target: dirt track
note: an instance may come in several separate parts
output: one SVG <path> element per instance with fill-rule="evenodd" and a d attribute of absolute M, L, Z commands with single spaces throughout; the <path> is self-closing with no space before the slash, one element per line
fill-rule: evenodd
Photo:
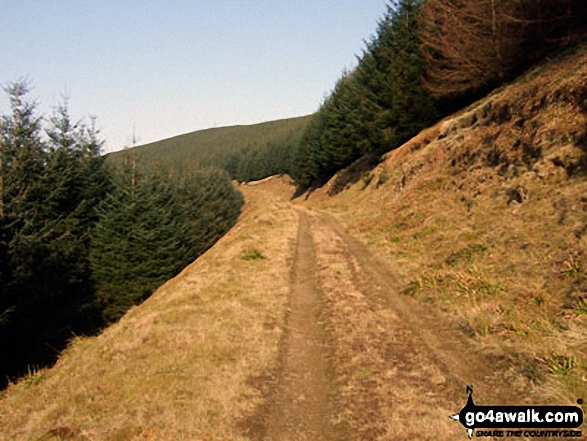
<path fill-rule="evenodd" d="M 275 392 L 267 430 L 267 438 L 278 440 L 326 440 L 334 438 L 330 422 L 329 383 L 326 372 L 326 363 L 323 333 L 319 323 L 320 305 L 316 277 L 316 259 L 314 245 L 311 234 L 309 217 L 304 213 L 300 213 L 299 228 L 292 274 L 290 306 L 288 321 L 288 329 L 282 349 L 282 366 L 278 386 Z"/>
<path fill-rule="evenodd" d="M 386 260 L 347 231 L 336 217 L 290 200 L 293 187 L 284 179 L 274 178 L 242 187 L 248 202 L 238 224 L 209 251 L 99 337 L 74 341 L 55 368 L 33 375 L 0 396 L 0 439 L 44 439 L 52 433 L 69 433 L 72 440 L 276 440 L 467 440 L 463 426 L 447 418 L 466 404 L 465 385 L 474 385 L 476 404 L 516 405 L 525 402 L 525 394 L 518 394 L 508 387 L 475 343 L 430 304 L 419 302 L 404 294 Z M 254 249 L 256 259 L 244 258 Z"/>
<path fill-rule="evenodd" d="M 466 439 L 464 428 L 459 423 L 449 420 L 448 415 L 459 411 L 466 401 L 466 384 L 474 385 L 476 401 L 481 404 L 521 404 L 521 396 L 515 394 L 503 380 L 494 376 L 486 360 L 475 352 L 470 341 L 443 318 L 425 305 L 399 293 L 400 288 L 393 276 L 361 242 L 352 237 L 334 217 L 326 213 L 297 208 L 299 215 L 299 230 L 291 278 L 291 294 L 286 336 L 282 342 L 280 372 L 272 393 L 264 433 L 258 437 L 267 440 L 394 440 L 417 439 L 443 440 Z"/>

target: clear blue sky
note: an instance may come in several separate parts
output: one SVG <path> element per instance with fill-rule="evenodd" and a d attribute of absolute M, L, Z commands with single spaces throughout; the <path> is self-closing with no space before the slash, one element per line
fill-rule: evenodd
<path fill-rule="evenodd" d="M 32 98 L 38 99 L 40 112 L 48 117 L 64 93 L 70 97 L 70 111 L 75 120 L 94 114 L 109 152 L 131 144 L 134 126 L 140 144 L 214 126 L 255 123 L 313 113 L 345 69 L 356 66 L 355 56 L 364 48 L 363 41 L 375 33 L 378 21 L 386 10 L 387 0 L 172 0 L 0 0 L 0 84 L 4 86 L 25 76 L 33 85 Z M 8 98 L 4 93 L 0 102 L 0 113 L 8 113 Z"/>

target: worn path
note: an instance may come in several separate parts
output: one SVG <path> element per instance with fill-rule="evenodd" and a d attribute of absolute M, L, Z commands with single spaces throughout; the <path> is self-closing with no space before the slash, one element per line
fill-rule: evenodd
<path fill-rule="evenodd" d="M 267 438 L 273 440 L 325 440 L 332 439 L 333 433 L 330 421 L 329 384 L 327 377 L 323 333 L 319 322 L 320 316 L 320 305 L 316 275 L 316 259 L 314 245 L 310 229 L 310 219 L 303 211 L 300 215 L 299 228 L 292 274 L 290 308 L 287 322 L 288 328 L 282 350 L 282 365 L 278 387 L 275 393 L 267 430 Z"/>
<path fill-rule="evenodd" d="M 459 411 L 466 401 L 465 385 L 474 385 L 476 400 L 482 404 L 521 404 L 520 399 L 504 380 L 494 375 L 490 365 L 469 340 L 440 314 L 402 294 L 394 276 L 365 245 L 348 233 L 338 220 L 326 213 L 296 207 L 300 221 L 294 261 L 291 276 L 291 293 L 287 329 L 282 345 L 278 379 L 271 396 L 263 440 L 452 440 L 467 437 L 460 423 L 449 420 L 448 416 Z"/>

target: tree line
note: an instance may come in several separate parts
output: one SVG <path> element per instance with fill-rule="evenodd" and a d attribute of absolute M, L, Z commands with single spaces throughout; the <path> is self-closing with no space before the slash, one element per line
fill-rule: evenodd
<path fill-rule="evenodd" d="M 129 149 L 129 154 L 136 154 L 142 162 L 158 163 L 163 168 L 180 170 L 187 166 L 200 168 L 209 166 L 222 168 L 228 172 L 232 178 L 240 182 L 260 179 L 274 174 L 287 173 L 293 160 L 295 148 L 311 116 L 305 116 L 261 123 L 252 125 L 213 128 L 185 134 Z M 125 152 L 115 152 L 107 155 L 107 163 L 121 165 L 125 159 Z"/>
<path fill-rule="evenodd" d="M 373 35 L 366 42 L 355 69 L 344 72 L 318 110 L 309 120 L 268 141 L 234 140 L 229 145 L 217 146 L 188 159 L 225 169 L 233 180 L 244 181 L 258 180 L 271 175 L 286 173 L 293 177 L 300 189 L 314 188 L 323 185 L 337 172 L 355 163 L 358 167 L 370 167 L 382 154 L 399 147 L 423 129 L 481 97 L 561 48 L 580 43 L 587 35 L 587 2 L 582 0 L 391 0 Z M 188 160 L 186 150 L 180 161 Z M 261 139 L 261 130 L 256 138 Z"/>
<path fill-rule="evenodd" d="M 128 308 L 143 301 L 162 283 L 173 276 L 206 250 L 233 225 L 241 210 L 242 196 L 233 188 L 226 172 L 217 168 L 190 170 L 173 174 L 154 165 L 148 167 L 129 159 L 122 167 L 109 167 L 101 154 L 103 144 L 93 119 L 89 124 L 71 120 L 66 99 L 47 120 L 38 115 L 37 104 L 28 99 L 29 85 L 22 81 L 6 86 L 12 113 L 0 117 L 0 383 L 4 387 L 8 380 L 26 373 L 30 366 L 43 366 L 55 361 L 60 351 L 74 335 L 92 334 L 121 317 Z"/>
<path fill-rule="evenodd" d="M 245 182 L 259 180 L 269 176 L 284 174 L 290 174 L 294 165 L 297 147 L 301 141 L 301 137 L 304 131 L 296 128 L 281 139 L 277 141 L 269 141 L 264 144 L 253 147 L 246 146 L 236 150 L 216 159 L 215 164 L 228 172 L 232 178 L 240 182 Z"/>
<path fill-rule="evenodd" d="M 302 188 L 321 186 L 337 172 L 362 158 L 378 156 L 400 146 L 424 128 L 484 95 L 492 89 L 512 79 L 530 66 L 562 47 L 576 44 L 584 39 L 587 33 L 587 3 L 582 0 L 403 0 L 391 1 L 384 16 L 379 22 L 375 35 L 368 41 L 355 69 L 344 73 L 311 121 L 290 156 L 287 170 Z"/>

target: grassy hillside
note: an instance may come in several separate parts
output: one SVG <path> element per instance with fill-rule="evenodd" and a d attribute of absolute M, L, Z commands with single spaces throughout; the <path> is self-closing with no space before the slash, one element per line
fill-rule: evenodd
<path fill-rule="evenodd" d="M 292 264 L 300 254 L 315 259 L 313 279 L 323 303 L 319 321 L 325 330 L 335 405 L 330 422 L 349 426 L 348 439 L 456 439 L 465 433 L 446 417 L 465 403 L 464 384 L 472 380 L 477 393 L 490 390 L 500 399 L 487 404 L 574 404 L 586 395 L 587 361 L 587 45 L 526 74 L 523 78 L 426 130 L 384 158 L 378 167 L 353 184 L 341 184 L 342 173 L 307 198 L 288 203 L 294 188 L 278 178 L 242 186 L 247 202 L 238 224 L 209 251 L 97 338 L 76 339 L 54 368 L 31 374 L 0 394 L 0 439 L 151 440 L 181 439 L 232 440 L 260 439 L 279 390 L 276 386 L 291 312 Z M 313 251 L 294 252 L 301 211 L 312 225 Z M 342 234 L 326 216 L 322 211 L 329 211 L 347 228 Z M 302 407 L 309 394 L 294 397 Z M 501 396 L 497 386 L 511 392 Z"/>
<path fill-rule="evenodd" d="M 372 247 L 401 282 L 403 293 L 420 301 L 423 308 L 443 310 L 453 323 L 472 339 L 494 367 L 496 374 L 543 401 L 573 402 L 586 394 L 587 372 L 587 45 L 573 52 L 543 65 L 523 76 L 517 83 L 504 87 L 459 113 L 422 132 L 399 149 L 387 154 L 379 166 L 345 187 L 350 172 L 343 172 L 309 197 L 313 206 L 333 212 L 356 234 Z"/>
<path fill-rule="evenodd" d="M 261 150 L 269 144 L 274 145 L 285 144 L 291 136 L 296 136 L 303 131 L 312 116 L 305 116 L 250 125 L 236 126 L 208 129 L 185 134 L 122 151 L 112 153 L 107 156 L 109 161 L 114 164 L 120 164 L 124 159 L 125 155 L 135 150 L 139 160 L 146 162 L 157 162 L 166 167 L 174 167 L 177 171 L 186 167 L 214 165 L 223 166 L 226 158 L 235 153 L 245 150 Z"/>
<path fill-rule="evenodd" d="M 117 323 L 95 338 L 76 338 L 54 368 L 32 373 L 0 395 L 0 440 L 103 440 L 116 441 L 139 440 L 246 440 L 240 434 L 245 432 L 239 421 L 254 413 L 256 405 L 263 400 L 258 386 L 272 374 L 284 325 L 288 288 L 287 274 L 292 256 L 291 242 L 295 240 L 297 221 L 294 210 L 271 194 L 248 191 L 245 209 L 237 225 L 211 249 L 176 277 L 163 286 L 143 304 L 132 309 Z M 277 192 L 288 192 L 294 187 L 278 184 Z M 274 234 L 265 234 L 269 225 Z"/>

